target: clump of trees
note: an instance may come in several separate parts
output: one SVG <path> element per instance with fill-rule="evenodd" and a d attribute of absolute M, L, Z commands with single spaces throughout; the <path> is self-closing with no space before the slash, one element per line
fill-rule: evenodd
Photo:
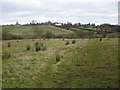
<path fill-rule="evenodd" d="M 15 39 L 13 40 L 19 39 L 23 39 L 23 37 L 19 35 L 15 35 L 11 33 L 7 30 L 4 30 L 3 28 L 2 33 L 2 40 L 11 40 Z"/>

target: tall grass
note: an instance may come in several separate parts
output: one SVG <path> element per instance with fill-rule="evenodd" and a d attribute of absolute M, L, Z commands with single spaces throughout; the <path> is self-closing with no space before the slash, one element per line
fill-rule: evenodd
<path fill-rule="evenodd" d="M 77 42 L 74 40 L 73 39 L 72 44 L 75 44 Z"/>
<path fill-rule="evenodd" d="M 66 41 L 66 45 L 69 45 L 71 43 L 68 41 Z"/>
<path fill-rule="evenodd" d="M 11 56 L 12 55 L 8 52 L 3 52 L 2 55 L 2 59 L 9 59 Z"/>
<path fill-rule="evenodd" d="M 46 45 L 45 47 L 43 43 L 35 42 L 35 50 L 36 52 L 42 50 L 42 51 L 47 50 Z"/>
<path fill-rule="evenodd" d="M 27 45 L 26 47 L 26 51 L 27 49 L 29 52 L 30 48 L 30 45 Z"/>
<path fill-rule="evenodd" d="M 9 41 L 8 43 L 8 47 L 11 47 L 11 43 Z"/>
<path fill-rule="evenodd" d="M 61 58 L 59 54 L 56 54 L 56 62 L 60 61 L 61 59 Z"/>
<path fill-rule="evenodd" d="M 40 46 L 39 42 L 35 42 L 35 50 L 36 52 L 40 50 Z"/>

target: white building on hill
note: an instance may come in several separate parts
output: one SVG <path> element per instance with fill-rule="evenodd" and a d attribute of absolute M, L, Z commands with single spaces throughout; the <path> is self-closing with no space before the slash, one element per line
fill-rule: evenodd
<path fill-rule="evenodd" d="M 62 26 L 62 23 L 55 23 L 55 26 Z"/>

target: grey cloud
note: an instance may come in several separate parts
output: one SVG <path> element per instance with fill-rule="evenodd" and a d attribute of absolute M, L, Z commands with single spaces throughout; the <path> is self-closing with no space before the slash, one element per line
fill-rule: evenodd
<path fill-rule="evenodd" d="M 117 2 L 103 2 L 105 3 L 99 2 L 79 2 L 79 0 L 71 0 L 71 2 L 66 1 L 66 2 L 61 1 L 59 0 L 58 2 L 53 0 L 48 2 L 46 0 L 38 1 L 40 0 L 35 0 L 35 3 L 34 0 L 26 0 L 22 2 L 23 1 L 17 0 L 20 2 L 3 2 L 3 6 L 2 4 L 3 10 L 3 23 L 16 23 L 14 22 L 19 21 L 23 23 L 30 22 L 30 20 L 35 19 L 38 21 L 42 21 L 49 20 L 61 22 L 69 21 L 74 22 L 93 22 L 97 23 L 106 22 L 113 23 L 117 24 L 116 20 L 117 18 L 117 11 L 118 7 L 117 6 Z M 114 21 L 111 21 L 112 20 Z"/>

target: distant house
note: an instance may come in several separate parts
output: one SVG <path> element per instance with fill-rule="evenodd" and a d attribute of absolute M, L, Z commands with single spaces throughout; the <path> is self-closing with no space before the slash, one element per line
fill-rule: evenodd
<path fill-rule="evenodd" d="M 53 24 L 56 26 L 62 26 L 62 23 L 59 23 L 57 22 Z"/>

